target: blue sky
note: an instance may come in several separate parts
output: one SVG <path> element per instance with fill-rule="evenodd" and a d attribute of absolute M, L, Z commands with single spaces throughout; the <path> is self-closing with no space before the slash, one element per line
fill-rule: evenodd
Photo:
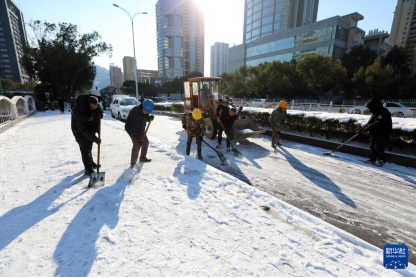
<path fill-rule="evenodd" d="M 80 32 L 85 33 L 95 30 L 99 32 L 105 42 L 112 44 L 114 49 L 112 58 L 104 55 L 95 60 L 96 64 L 108 68 L 110 63 L 122 67 L 122 56 L 133 56 L 133 51 L 130 21 L 123 11 L 111 5 L 115 3 L 132 13 L 141 12 L 148 12 L 148 15 L 140 15 L 136 18 L 134 26 L 135 30 L 136 53 L 138 68 L 147 69 L 157 69 L 157 58 L 155 6 L 156 0 L 25 0 L 13 0 L 22 9 L 26 22 L 37 19 L 55 23 L 60 22 L 70 22 L 77 25 Z M 243 29 L 244 0 L 198 0 L 205 13 L 206 30 L 205 45 L 205 75 L 209 75 L 209 63 L 210 46 L 217 42 L 225 42 L 231 45 L 242 43 Z M 359 22 L 358 26 L 366 32 L 375 28 L 390 31 L 397 0 L 320 0 L 318 15 L 318 20 L 338 15 L 344 15 L 354 12 L 359 12 L 364 16 L 364 20 Z M 31 31 L 27 30 L 29 37 Z"/>

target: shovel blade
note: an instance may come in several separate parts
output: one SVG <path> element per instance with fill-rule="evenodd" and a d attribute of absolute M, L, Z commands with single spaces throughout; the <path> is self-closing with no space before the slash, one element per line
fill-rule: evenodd
<path fill-rule="evenodd" d="M 89 187 L 99 186 L 103 186 L 105 182 L 105 172 L 99 172 L 98 174 L 94 172 L 94 173 L 91 174 L 90 180 L 88 186 Z"/>
<path fill-rule="evenodd" d="M 235 156 L 237 156 L 241 154 L 237 149 L 233 147 L 232 149 L 232 153 L 233 152 Z"/>
<path fill-rule="evenodd" d="M 222 153 L 217 151 L 217 154 L 222 164 L 224 164 L 226 162 L 226 158 L 225 157 Z"/>

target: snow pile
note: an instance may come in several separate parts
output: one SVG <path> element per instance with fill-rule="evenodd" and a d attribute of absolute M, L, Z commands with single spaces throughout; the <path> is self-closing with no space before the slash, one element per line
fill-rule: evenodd
<path fill-rule="evenodd" d="M 250 129 L 243 129 L 238 131 L 241 133 L 246 134 L 248 134 L 255 132 L 254 131 Z"/>
<path fill-rule="evenodd" d="M 355 120 L 357 125 L 365 125 L 369 120 L 371 116 L 369 115 L 354 114 L 342 113 L 338 113 L 320 112 L 310 111 L 288 110 L 288 114 L 293 115 L 304 115 L 307 117 L 312 117 L 321 119 L 322 121 L 331 120 L 338 120 L 341 122 L 347 122 L 351 120 Z M 400 129 L 405 131 L 412 132 L 416 129 L 416 118 L 401 118 L 393 117 L 393 129 Z M 258 108 L 244 107 L 243 111 L 251 113 L 259 112 L 260 113 L 267 113 L 271 114 L 274 109 L 262 108 Z"/>
<path fill-rule="evenodd" d="M 165 108 L 173 106 L 171 105 L 174 104 L 178 104 L 183 105 L 183 101 L 175 101 L 171 102 L 158 102 L 153 104 L 158 105 L 165 107 Z"/>
<path fill-rule="evenodd" d="M 410 264 L 407 270 L 386 270 L 382 265 L 382 250 L 375 247 L 345 232 L 198 160 L 180 154 L 173 148 L 151 137 L 148 157 L 153 162 L 139 165 L 135 170 L 129 169 L 131 142 L 124 130 L 123 123 L 113 120 L 106 115 L 103 122 L 102 170 L 106 172 L 106 186 L 89 190 L 83 189 L 89 181 L 83 175 L 80 153 L 70 131 L 70 116 L 50 112 L 38 114 L 0 135 L 0 161 L 8 161 L 7 168 L 1 163 L 0 196 L 0 276 L 9 276 L 222 276 L 409 276 L 416 275 L 416 267 Z M 261 206 L 271 207 L 267 213 Z"/>

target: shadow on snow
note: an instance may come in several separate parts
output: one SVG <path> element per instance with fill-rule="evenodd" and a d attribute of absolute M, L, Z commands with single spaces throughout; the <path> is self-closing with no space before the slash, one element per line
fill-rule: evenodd
<path fill-rule="evenodd" d="M 85 191 L 82 192 L 76 196 L 50 209 L 49 208 L 65 190 L 87 178 L 82 171 L 67 177 L 40 196 L 28 204 L 14 208 L 0 217 L 0 251 L 10 244 L 14 240 L 26 231 L 35 225 L 58 211 L 63 206 L 67 203 L 75 199 L 84 193 Z M 82 176 L 75 178 L 81 174 Z"/>

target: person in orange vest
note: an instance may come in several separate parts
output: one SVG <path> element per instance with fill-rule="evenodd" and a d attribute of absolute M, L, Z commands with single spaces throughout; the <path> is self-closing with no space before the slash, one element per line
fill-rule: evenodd
<path fill-rule="evenodd" d="M 270 123 L 273 131 L 272 142 L 271 146 L 275 149 L 277 145 L 278 146 L 282 145 L 279 141 L 280 134 L 287 115 L 287 111 L 288 105 L 286 101 L 282 100 L 283 101 L 280 101 L 277 107 L 273 110 L 269 120 Z"/>

